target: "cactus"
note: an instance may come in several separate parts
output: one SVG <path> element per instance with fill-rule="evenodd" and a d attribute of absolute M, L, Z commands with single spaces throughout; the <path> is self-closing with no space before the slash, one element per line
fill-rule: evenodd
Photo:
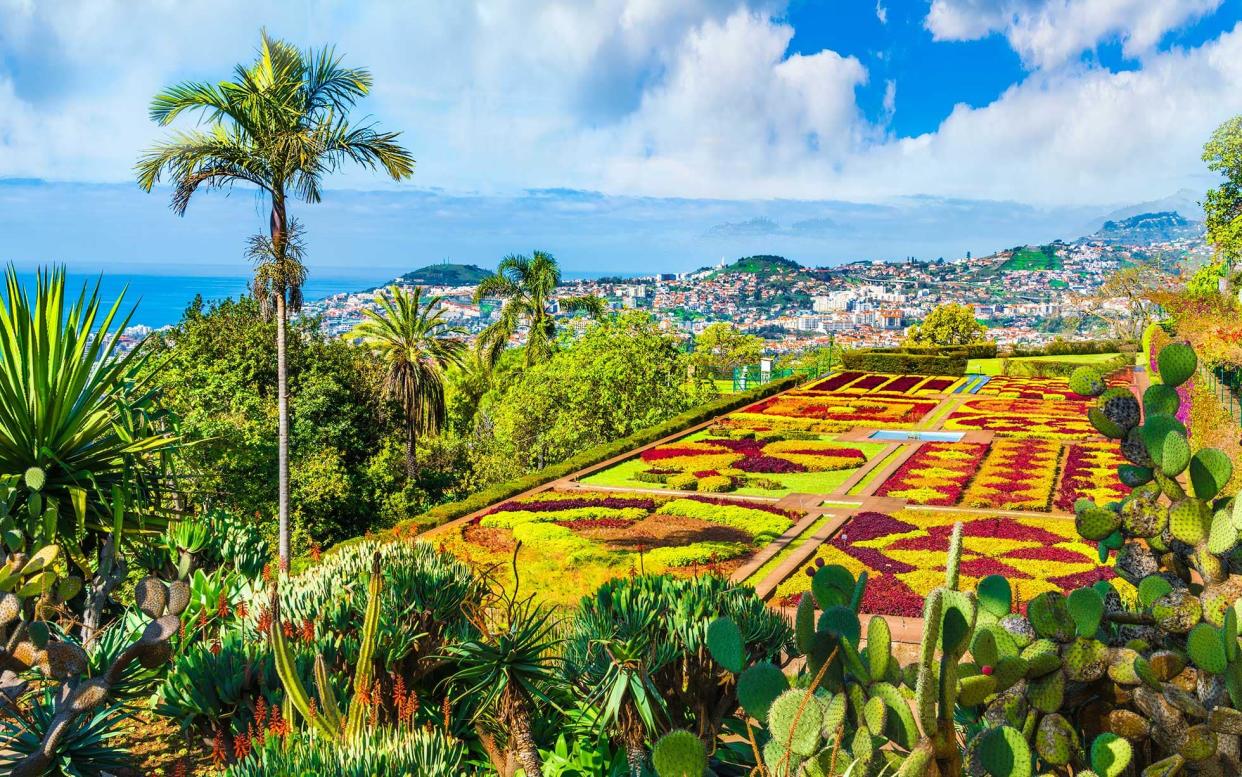
<path fill-rule="evenodd" d="M 1115 388 L 1104 392 L 1099 399 L 1099 408 L 1107 419 L 1127 433 L 1138 425 L 1141 419 L 1142 412 L 1139 400 L 1126 388 Z"/>
<path fill-rule="evenodd" d="M 1071 592 L 1066 601 L 1068 611 L 1074 623 L 1078 636 L 1083 637 L 1093 637 L 1099 628 L 1104 612 L 1104 599 L 1098 592 L 1091 588 L 1082 588 Z"/>
<path fill-rule="evenodd" d="M 368 591 L 368 598 L 360 641 L 360 651 L 353 682 L 354 698 L 345 713 L 341 711 L 326 671 L 326 665 L 321 654 L 316 655 L 315 682 L 319 703 L 315 705 L 296 668 L 291 650 L 285 640 L 277 588 L 273 583 L 270 599 L 271 621 L 268 635 L 272 646 L 277 673 L 290 703 L 319 736 L 338 741 L 355 741 L 363 732 L 366 710 L 365 696 L 370 692 L 372 669 L 380 611 L 380 594 L 382 586 L 382 574 L 379 551 L 373 555 Z"/>
<path fill-rule="evenodd" d="M 1189 464 L 1189 472 L 1192 486 L 1196 497 L 1203 500 L 1213 500 L 1228 484 L 1233 474 L 1232 460 L 1222 451 L 1212 448 L 1204 448 L 1194 453 Z"/>
<path fill-rule="evenodd" d="M 1164 384 L 1154 383 L 1145 390 L 1143 397 L 1143 407 L 1145 415 L 1149 416 L 1156 415 L 1164 415 L 1171 416 L 1175 415 L 1180 405 L 1180 398 L 1175 388 Z"/>
<path fill-rule="evenodd" d="M 742 636 L 739 628 L 731 618 L 721 617 L 709 623 L 706 634 L 706 644 L 714 660 L 729 672 L 738 673 L 742 671 L 745 658 L 745 653 Z"/>
<path fill-rule="evenodd" d="M 820 742 L 823 723 L 823 708 L 818 698 L 799 689 L 792 689 L 779 696 L 771 705 L 768 717 L 768 726 L 772 736 L 772 741 L 781 748 L 801 756 L 809 756 L 815 753 Z"/>
<path fill-rule="evenodd" d="M 744 711 L 749 715 L 759 720 L 766 720 L 771 706 L 775 699 L 789 689 L 789 681 L 780 669 L 770 662 L 762 662 L 748 668 L 740 674 L 737 684 L 737 696 Z"/>
<path fill-rule="evenodd" d="M 1101 777 L 1120 777 L 1128 766 L 1132 757 L 1132 749 L 1128 741 L 1112 733 L 1104 733 L 1096 737 L 1091 746 L 1090 757 L 1091 768 Z"/>
<path fill-rule="evenodd" d="M 1175 388 L 1183 383 L 1193 375 L 1198 365 L 1197 357 L 1193 349 L 1188 345 L 1181 343 L 1173 343 L 1164 347 L 1157 356 L 1157 364 L 1161 381 L 1168 386 Z"/>
<path fill-rule="evenodd" d="M 1030 749 L 1025 736 L 1018 729 L 1008 726 L 1002 726 L 986 731 L 980 738 L 975 755 L 980 766 L 992 777 L 1029 777 L 1032 773 L 1032 759 Z"/>
<path fill-rule="evenodd" d="M 1093 397 L 1098 396 L 1106 391 L 1107 385 L 1098 372 L 1090 367 L 1078 367 L 1069 377 L 1069 389 L 1079 395 Z"/>
<path fill-rule="evenodd" d="M 652 763 L 658 777 L 702 777 L 707 767 L 707 755 L 705 746 L 699 738 L 689 731 L 678 729 L 666 734 L 658 740 L 652 752 Z"/>

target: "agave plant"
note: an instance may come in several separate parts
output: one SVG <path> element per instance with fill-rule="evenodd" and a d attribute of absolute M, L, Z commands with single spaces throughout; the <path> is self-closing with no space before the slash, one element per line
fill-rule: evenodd
<path fill-rule="evenodd" d="M 88 714 L 77 717 L 70 721 L 63 735 L 56 739 L 51 755 L 48 774 L 73 775 L 77 777 L 97 777 L 129 767 L 132 760 L 128 751 L 116 739 L 126 733 L 122 725 L 129 718 L 123 707 L 115 703 L 107 703 Z M 49 687 L 35 695 L 28 709 L 17 711 L 14 716 L 0 719 L 0 741 L 5 742 L 0 752 L 0 770 L 9 775 L 26 757 L 46 747 L 48 731 L 58 723 L 54 689 Z"/>
<path fill-rule="evenodd" d="M 156 394 L 143 376 L 145 349 L 125 350 L 120 337 L 132 314 L 120 315 L 121 297 L 105 312 L 97 286 L 85 286 L 74 301 L 67 300 L 64 268 L 38 272 L 33 299 L 11 265 L 6 272 L 6 298 L 0 308 L 0 475 L 20 476 L 27 489 L 2 526 L 4 543 L 13 551 L 28 540 L 61 545 L 68 557 L 89 574 L 94 566 L 87 553 L 104 545 L 100 536 L 159 530 L 165 522 L 162 475 L 170 469 L 170 457 L 179 442 L 158 405 Z M 23 501 L 34 521 L 13 521 Z"/>

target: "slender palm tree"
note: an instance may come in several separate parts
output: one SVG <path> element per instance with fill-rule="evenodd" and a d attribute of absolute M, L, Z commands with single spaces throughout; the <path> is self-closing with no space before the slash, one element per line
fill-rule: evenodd
<path fill-rule="evenodd" d="M 380 356 L 386 366 L 385 391 L 401 408 L 406 432 L 406 472 L 412 477 L 416 471 L 416 445 L 418 436 L 438 433 L 445 423 L 447 411 L 445 399 L 444 372 L 451 366 L 461 366 L 464 349 L 463 330 L 450 326 L 443 318 L 442 297 L 432 296 L 423 301 L 422 287 L 415 287 L 411 293 L 395 285 L 375 295 L 376 310 L 364 310 L 364 320 L 355 327 L 351 334 Z"/>
<path fill-rule="evenodd" d="M 235 67 L 234 80 L 219 83 L 187 82 L 170 87 L 154 97 L 149 114 L 162 127 L 170 124 L 184 113 L 198 114 L 209 126 L 174 133 L 145 152 L 135 168 L 139 183 L 147 192 L 166 175 L 173 184 L 171 208 L 182 216 L 198 189 L 229 189 L 238 183 L 253 187 L 271 203 L 268 232 L 256 278 L 256 290 L 271 302 L 277 326 L 279 446 L 279 553 L 282 568 L 287 568 L 289 557 L 288 394 L 285 338 L 288 316 L 298 309 L 306 269 L 294 247 L 286 205 L 290 199 L 313 203 L 321 201 L 323 179 L 349 162 L 385 172 L 396 181 L 413 175 L 414 159 L 397 141 L 399 133 L 380 131 L 372 124 L 351 125 L 348 115 L 358 100 L 369 93 L 373 79 L 366 69 L 344 67 L 332 48 L 304 52 L 263 32 L 256 62 Z"/>
<path fill-rule="evenodd" d="M 528 328 L 525 353 L 527 366 L 546 361 L 555 349 L 557 326 L 551 309 L 552 297 L 562 277 L 556 260 L 551 254 L 535 250 L 531 256 L 509 255 L 500 261 L 496 273 L 480 282 L 475 291 L 474 300 L 476 304 L 487 298 L 503 300 L 499 318 L 480 333 L 478 346 L 492 364 L 496 363 L 508 342 L 524 322 Z M 593 295 L 558 298 L 559 309 L 568 312 L 582 311 L 600 319 L 606 312 L 605 301 Z"/>

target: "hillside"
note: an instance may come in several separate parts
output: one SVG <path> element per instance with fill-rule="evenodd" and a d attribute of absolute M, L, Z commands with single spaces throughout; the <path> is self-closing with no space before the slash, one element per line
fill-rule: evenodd
<path fill-rule="evenodd" d="M 1063 264 L 1062 259 L 1056 255 L 1054 246 L 1046 245 L 1044 246 L 1026 246 L 1013 249 L 1011 257 L 1000 266 L 999 271 L 1004 272 L 1027 270 L 1060 270 Z"/>
<path fill-rule="evenodd" d="M 443 263 L 423 267 L 399 276 L 398 281 L 405 283 L 419 285 L 452 286 L 475 285 L 493 273 L 474 265 Z"/>
<path fill-rule="evenodd" d="M 1202 233 L 1203 227 L 1201 223 L 1189 220 L 1173 210 L 1140 214 L 1124 219 L 1107 221 L 1088 239 L 1101 240 L 1106 242 L 1132 245 L 1198 237 Z"/>
<path fill-rule="evenodd" d="M 728 265 L 715 271 L 714 275 L 733 273 L 755 274 L 762 276 L 768 276 L 780 274 L 801 273 L 805 269 L 798 263 L 781 256 L 771 255 L 757 255 L 741 258 Z"/>

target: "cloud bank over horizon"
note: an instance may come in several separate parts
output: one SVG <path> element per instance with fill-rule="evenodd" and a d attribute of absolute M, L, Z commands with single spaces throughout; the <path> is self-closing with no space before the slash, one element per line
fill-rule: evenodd
<path fill-rule="evenodd" d="M 919 196 L 957 204 L 957 221 L 934 220 L 965 244 L 968 234 L 991 234 L 998 204 L 1021 205 L 1004 236 L 1024 238 L 1113 207 L 1212 184 L 1198 157 L 1203 141 L 1220 122 L 1242 111 L 1242 22 L 1221 0 L 939 0 L 826 8 L 800 0 L 488 0 L 454 3 L 367 3 L 320 0 L 311 7 L 237 0 L 148 3 L 139 14 L 124 3 L 0 1 L 0 178 L 117 184 L 129 182 L 139 152 L 162 133 L 145 116 L 151 95 L 171 82 L 228 78 L 232 64 L 252 58 L 260 26 L 301 45 L 335 44 L 348 63 L 370 67 L 377 86 L 360 111 L 403 135 L 419 162 L 413 182 L 397 186 L 355 170 L 329 183 L 338 190 L 417 190 L 434 199 L 519 202 L 531 190 L 601 191 L 612 204 L 656 198 L 736 203 L 728 217 L 695 229 L 711 237 L 821 240 L 825 255 L 844 251 L 841 216 L 781 211 L 779 201 L 894 205 Z M 849 244 L 883 257 L 885 235 L 879 231 Z M 195 204 L 186 223 L 216 212 Z M 597 228 L 588 220 L 566 228 Z"/>

